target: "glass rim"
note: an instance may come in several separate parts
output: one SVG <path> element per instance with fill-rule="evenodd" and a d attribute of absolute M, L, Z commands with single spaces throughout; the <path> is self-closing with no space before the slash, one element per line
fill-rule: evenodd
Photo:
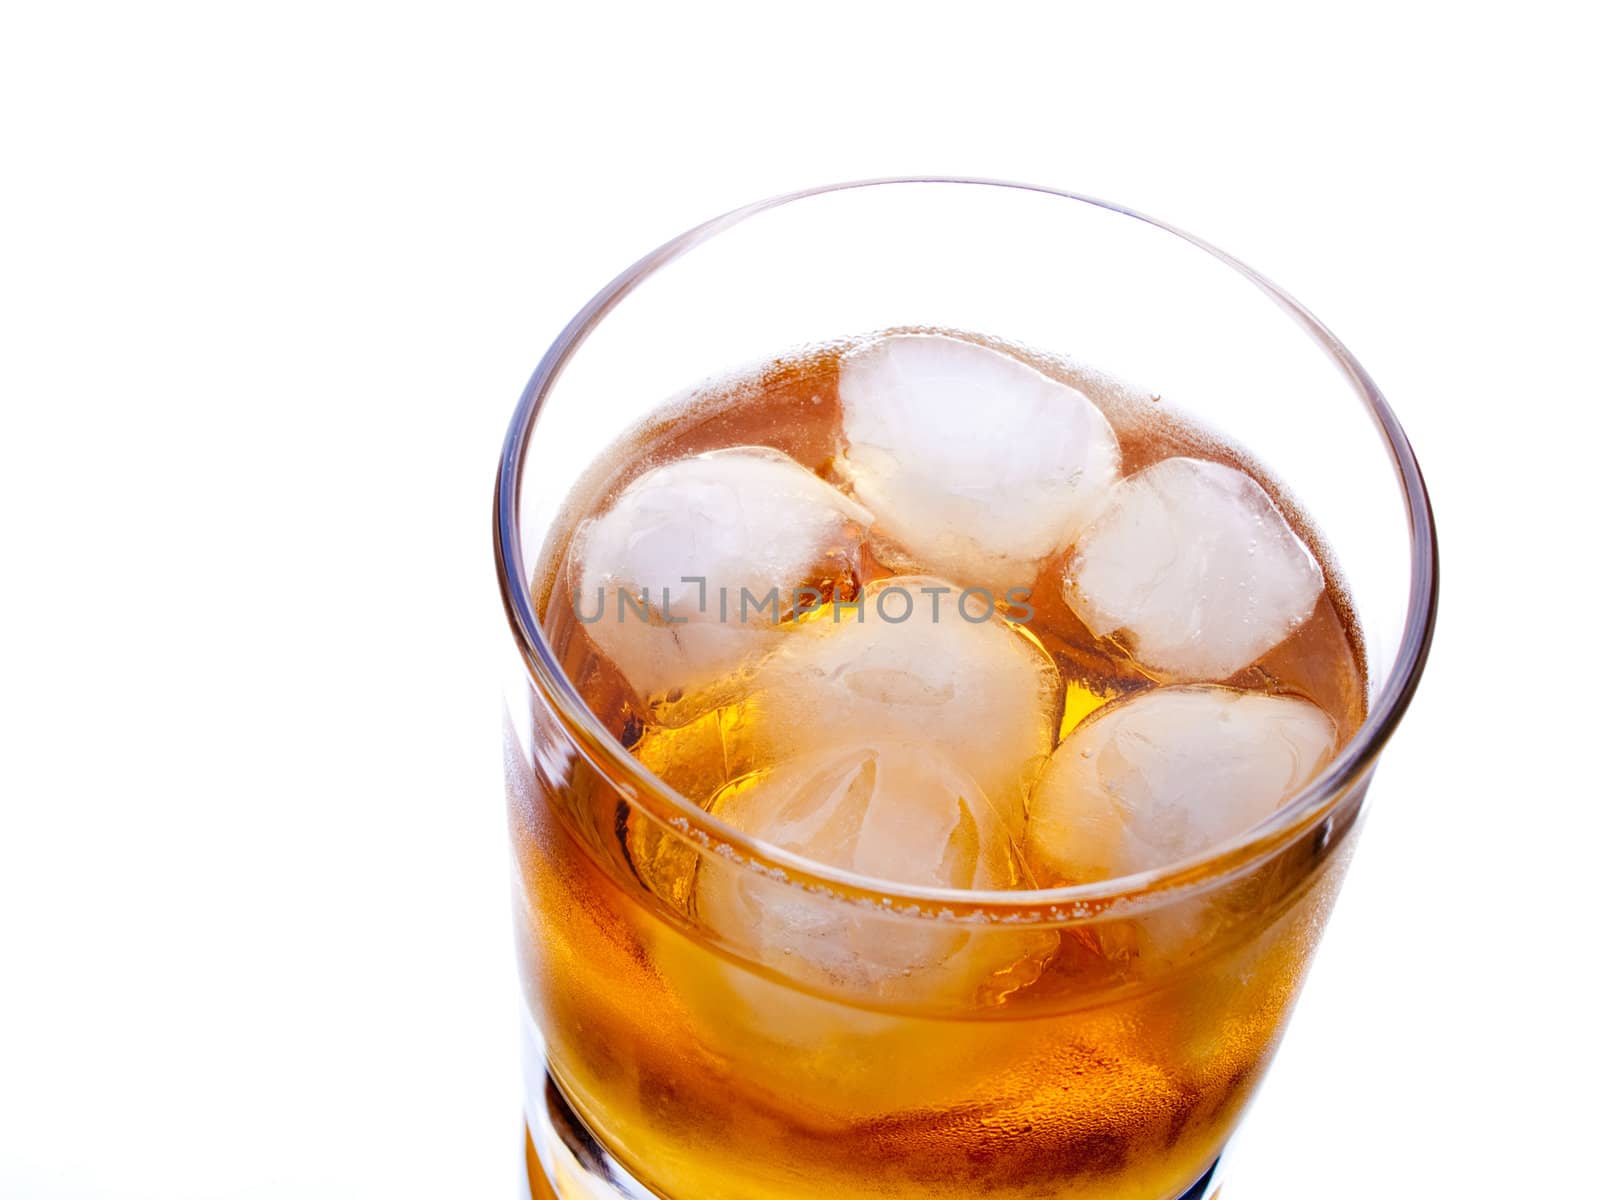
<path fill-rule="evenodd" d="M 634 808 L 705 850 L 808 890 L 918 916 L 1020 922 L 1075 922 L 1112 909 L 1142 908 L 1177 891 L 1217 886 L 1250 869 L 1327 817 L 1369 773 L 1414 695 L 1431 644 L 1438 602 L 1438 546 L 1427 489 L 1407 437 L 1374 380 L 1337 337 L 1299 302 L 1254 269 L 1202 239 L 1128 207 L 1061 189 L 1012 181 L 960 176 L 909 176 L 850 181 L 789 192 L 730 210 L 670 239 L 617 275 L 572 318 L 546 351 L 520 398 L 504 443 L 495 488 L 494 545 L 502 601 L 530 681 L 584 759 Z M 1204 251 L 1263 291 L 1320 346 L 1354 388 L 1382 436 L 1403 490 L 1410 528 L 1411 574 L 1405 622 L 1392 670 L 1353 737 L 1320 773 L 1264 821 L 1219 845 L 1162 867 L 1091 883 L 1023 890 L 977 891 L 895 883 L 866 877 L 808 859 L 741 832 L 668 786 L 631 754 L 595 717 L 557 660 L 540 625 L 521 548 L 520 517 L 524 459 L 543 403 L 567 364 L 601 320 L 646 278 L 715 235 L 764 212 L 810 198 L 853 190 L 909 185 L 954 185 L 1038 193 L 1090 206 L 1144 223 Z"/>

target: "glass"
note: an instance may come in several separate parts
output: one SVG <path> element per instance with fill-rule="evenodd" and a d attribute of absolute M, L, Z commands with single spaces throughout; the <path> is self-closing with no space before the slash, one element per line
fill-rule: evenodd
<path fill-rule="evenodd" d="M 539 364 L 512 422 L 498 479 L 495 534 L 500 586 L 521 659 L 508 702 L 506 741 L 519 959 L 526 1003 L 528 1179 L 533 1196 L 768 1199 L 955 1196 L 1171 1199 L 1211 1194 L 1219 1155 L 1275 1050 L 1350 857 L 1371 774 L 1420 677 L 1436 610 L 1437 550 L 1425 488 L 1404 433 L 1367 373 L 1316 319 L 1260 275 L 1198 239 L 1116 206 L 1049 189 L 969 180 L 890 180 L 817 189 L 754 204 L 694 228 L 625 270 L 574 318 Z M 562 669 L 542 618 L 565 529 L 593 498 L 573 494 L 588 463 L 667 398 L 754 358 L 848 334 L 905 326 L 979 330 L 1086 364 L 1160 395 L 1234 441 L 1288 486 L 1338 565 L 1366 645 L 1367 720 L 1316 780 L 1251 831 L 1194 859 L 1111 881 L 1050 890 L 977 893 L 871 883 L 760 843 L 692 804 L 649 773 L 591 713 Z M 1050 939 L 1049 975 L 982 1009 L 927 995 L 869 1003 L 812 972 L 784 972 L 735 931 L 708 928 L 652 866 L 667 861 L 743 878 L 824 921 L 847 920 L 865 945 L 956 937 L 975 954 L 1009 955 L 1030 939 Z M 1169 952 L 1121 959 L 1105 950 L 1159 929 L 1183 930 Z"/>

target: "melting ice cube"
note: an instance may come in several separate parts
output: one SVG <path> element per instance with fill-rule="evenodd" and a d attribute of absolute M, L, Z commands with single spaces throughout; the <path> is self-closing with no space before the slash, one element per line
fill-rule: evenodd
<path fill-rule="evenodd" d="M 1119 635 L 1127 639 L 1138 662 L 1178 681 L 1224 680 L 1279 643 L 1311 615 L 1325 584 L 1317 562 L 1261 487 L 1244 472 L 1209 461 L 1174 456 L 1119 482 L 1101 511 L 1079 537 L 1064 571 L 1064 594 L 1069 605 L 1096 636 Z"/>
<path fill-rule="evenodd" d="M 1115 435 L 1101 411 L 1080 392 L 997 350 L 942 335 L 911 334 L 886 336 L 848 354 L 842 363 L 839 384 L 846 448 L 839 465 L 859 499 L 878 517 L 878 527 L 929 569 L 962 582 L 999 590 L 1032 585 L 1045 558 L 1065 545 L 1119 473 L 1120 453 Z"/>
<path fill-rule="evenodd" d="M 972 778 L 929 745 L 882 741 L 806 754 L 732 782 L 711 801 L 715 815 L 772 845 L 873 880 L 947 888 L 1003 890 L 1032 884 L 1005 824 Z M 1054 943 L 1052 936 L 905 917 L 808 890 L 718 858 L 707 857 L 698 870 L 695 913 L 721 940 L 753 960 L 824 987 L 882 999 L 969 1003 L 991 1000 L 1036 978 L 1040 961 Z"/>
<path fill-rule="evenodd" d="M 1220 844 L 1259 823 L 1304 786 L 1329 762 L 1336 748 L 1335 724 L 1321 709 L 1302 699 L 1242 692 L 1215 686 L 1160 687 L 1104 709 L 1064 738 L 1039 779 L 1030 803 L 1025 854 L 1043 883 L 1103 880 L 1167 865 Z"/>
<path fill-rule="evenodd" d="M 778 616 L 792 607 L 795 589 L 814 586 L 825 592 L 855 572 L 860 541 L 873 517 L 864 509 L 781 452 L 761 447 L 737 447 L 697 455 L 660 466 L 634 480 L 603 515 L 584 526 L 574 546 L 581 577 L 576 603 L 580 616 L 597 643 L 642 697 L 693 684 L 726 671 L 772 642 Z"/>
<path fill-rule="evenodd" d="M 751 671 L 751 716 L 741 724 L 752 762 L 770 762 L 843 744 L 918 743 L 938 750 L 974 779 L 1017 838 L 1021 835 L 1025 794 L 1052 749 L 1062 705 L 1062 684 L 1057 668 L 1039 644 L 991 611 L 983 621 L 984 603 L 962 606 L 959 588 L 934 577 L 904 576 L 875 581 L 862 591 L 859 607 L 824 608 L 783 637 L 774 653 Z"/>

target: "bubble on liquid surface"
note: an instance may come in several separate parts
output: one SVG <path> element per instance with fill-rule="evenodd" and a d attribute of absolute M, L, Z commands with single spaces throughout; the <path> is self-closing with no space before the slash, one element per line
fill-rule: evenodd
<path fill-rule="evenodd" d="M 1120 452 L 1115 434 L 1101 411 L 1082 393 L 997 350 L 943 335 L 910 334 L 885 336 L 845 355 L 838 380 L 846 448 L 838 463 L 856 495 L 878 518 L 878 531 L 891 537 L 927 568 L 961 582 L 1000 590 L 1031 585 L 1048 555 L 1064 546 L 1119 474 Z"/>
<path fill-rule="evenodd" d="M 853 589 L 861 541 L 872 514 L 784 454 L 764 447 L 737 447 L 704 453 L 665 464 L 633 480 L 604 514 L 582 527 L 573 550 L 582 576 L 576 602 L 592 638 L 642 697 L 690 686 L 728 670 L 773 643 L 775 619 L 793 607 L 796 588 L 813 587 L 827 595 L 840 586 Z"/>
<path fill-rule="evenodd" d="M 1062 703 L 1062 681 L 1053 661 L 1037 643 L 997 615 L 975 622 L 961 616 L 959 590 L 947 581 L 930 576 L 904 576 L 875 581 L 862 591 L 859 608 L 825 609 L 801 624 L 749 676 L 751 716 L 741 726 L 753 762 L 770 762 L 843 744 L 917 743 L 942 754 L 973 779 L 1016 837 L 1021 837 L 1025 794 L 1052 749 Z"/>
<path fill-rule="evenodd" d="M 1031 878 L 1004 822 L 972 777 L 927 744 L 881 741 L 804 754 L 734 781 L 715 795 L 709 809 L 728 823 L 775 846 L 871 880 L 944 888 L 1002 890 L 1031 886 Z M 725 861 L 707 858 L 698 869 L 694 913 L 715 936 L 745 957 L 821 988 L 887 1001 L 941 1002 L 956 1005 L 990 1002 L 1037 977 L 1039 963 L 1055 942 L 1049 934 L 917 920 L 814 892 Z"/>
<path fill-rule="evenodd" d="M 1104 709 L 1064 738 L 1040 777 L 1031 798 L 1025 852 L 1041 883 L 1080 883 L 1118 877 L 1170 864 L 1218 845 L 1258 824 L 1311 781 L 1331 759 L 1337 747 L 1335 725 L 1321 709 L 1303 699 L 1243 692 L 1216 686 L 1160 687 Z"/>
<path fill-rule="evenodd" d="M 1310 617 L 1325 586 L 1319 564 L 1259 484 L 1239 470 L 1209 461 L 1174 456 L 1117 483 L 1102 510 L 1078 538 L 1065 568 L 1063 587 L 1067 602 L 1095 636 L 1124 639 L 1140 664 L 1178 682 L 1227 679 L 1279 643 Z"/>

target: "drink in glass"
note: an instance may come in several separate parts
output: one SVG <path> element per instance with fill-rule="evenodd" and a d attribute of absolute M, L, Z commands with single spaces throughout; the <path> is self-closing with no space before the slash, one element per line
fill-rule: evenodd
<path fill-rule="evenodd" d="M 513 428 L 498 502 L 502 583 L 525 666 L 510 702 L 507 763 L 528 1040 L 529 1185 L 536 1196 L 759 1197 L 1199 1197 L 1277 1044 L 1349 858 L 1373 760 L 1416 681 L 1431 618 L 1434 555 L 1421 479 L 1376 390 L 1309 319 L 1277 336 L 1331 354 L 1317 365 L 1353 392 L 1339 421 L 1296 406 L 1295 382 L 1312 368 L 1276 349 L 1174 369 L 1174 391 L 1127 382 L 1140 339 L 1104 335 L 1131 306 L 1155 337 L 1166 320 L 1231 329 L 1238 292 L 1208 310 L 1107 289 L 1111 312 L 1058 330 L 1101 335 L 1114 363 L 938 318 L 986 311 L 969 294 L 1026 276 L 1035 294 L 1094 287 L 997 253 L 994 230 L 1086 238 L 1063 213 L 1139 224 L 1113 209 L 1039 190 L 926 180 L 827 190 L 738 213 L 672 244 L 619 279 L 557 341 Z M 1300 446 L 1297 462 L 1317 461 L 1317 433 L 1387 459 L 1389 507 L 1336 511 L 1338 534 L 1403 517 L 1398 561 L 1365 554 L 1347 576 L 1320 506 L 1251 442 Z M 866 295 L 833 302 L 847 314 L 900 304 L 912 322 L 837 329 L 731 369 L 681 376 L 747 327 L 814 331 L 832 288 L 854 280 Z M 733 231 L 816 205 L 818 230 L 790 225 L 668 288 L 668 272 Z M 927 224 L 985 245 L 902 279 Z M 1235 282 L 1239 267 L 1148 223 L 1184 259 L 1171 269 L 1174 290 L 1200 286 L 1185 270 L 1204 260 Z M 1247 429 L 1206 420 L 1231 362 Z M 608 349 L 592 338 L 649 289 L 656 293 Z M 531 471 L 539 450 L 566 469 L 556 506 Z M 1089 265 L 1115 275 L 1123 247 L 1096 245 Z M 615 387 L 626 422 L 596 418 Z M 725 292 L 729 272 L 766 288 Z M 1131 256 L 1121 269 L 1150 275 L 1152 259 Z"/>

